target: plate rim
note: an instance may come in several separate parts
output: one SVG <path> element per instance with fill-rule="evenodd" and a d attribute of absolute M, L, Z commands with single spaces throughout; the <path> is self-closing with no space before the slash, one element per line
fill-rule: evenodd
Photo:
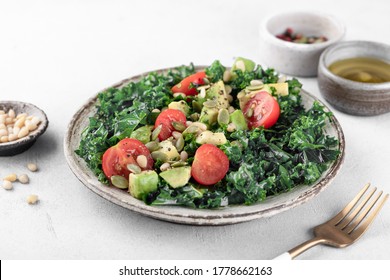
<path fill-rule="evenodd" d="M 332 112 L 331 121 L 333 127 L 336 131 L 339 142 L 340 155 L 336 161 L 330 166 L 326 172 L 326 176 L 320 179 L 304 192 L 285 204 L 280 204 L 271 208 L 262 208 L 256 209 L 262 202 L 247 206 L 245 205 L 235 205 L 225 208 L 211 209 L 195 209 L 178 206 L 152 206 L 133 198 L 134 203 L 130 203 L 122 200 L 107 190 L 111 189 L 99 182 L 99 186 L 95 185 L 82 170 L 76 159 L 83 160 L 75 154 L 74 150 L 71 149 L 72 139 L 72 133 L 76 127 L 75 125 L 86 108 L 94 107 L 97 101 L 98 94 L 109 88 L 118 88 L 132 81 L 135 81 L 152 72 L 164 73 L 177 67 L 169 67 L 161 69 L 145 72 L 122 80 L 100 91 L 90 98 L 74 113 L 67 127 L 63 143 L 64 153 L 68 166 L 81 183 L 94 193 L 111 202 L 145 216 L 160 220 L 181 224 L 200 225 L 211 225 L 209 226 L 234 224 L 272 216 L 302 204 L 317 195 L 328 186 L 340 170 L 344 160 L 345 154 L 345 139 L 344 134 L 339 122 L 329 107 L 316 97 L 305 90 L 301 88 L 301 93 L 318 102 L 325 107 L 327 111 Z M 227 208 L 232 209 L 238 207 L 248 207 L 249 212 L 239 213 L 224 211 Z M 189 214 L 178 213 L 168 210 L 177 208 L 186 209 Z M 203 69 L 208 66 L 195 66 L 195 71 Z M 297 189 L 304 186 L 298 186 L 293 189 Z M 273 198 L 280 197 L 281 193 Z M 104 186 L 107 188 L 100 188 Z"/>

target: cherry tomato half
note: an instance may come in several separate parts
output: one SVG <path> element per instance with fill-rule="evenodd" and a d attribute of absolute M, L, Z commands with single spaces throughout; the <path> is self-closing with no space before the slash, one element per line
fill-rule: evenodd
<path fill-rule="evenodd" d="M 229 161 L 227 157 L 224 152 L 217 147 L 211 144 L 202 144 L 196 151 L 191 169 L 191 174 L 194 179 L 199 183 L 203 185 L 212 185 L 218 182 L 224 178 L 229 168 Z"/>
<path fill-rule="evenodd" d="M 279 118 L 280 112 L 280 108 L 276 99 L 266 91 L 261 91 L 258 93 L 248 101 L 244 108 L 244 115 L 247 117 L 248 125 L 250 129 L 262 126 L 265 128 L 269 128 L 273 126 Z"/>
<path fill-rule="evenodd" d="M 113 175 L 119 175 L 124 177 L 128 179 L 130 172 L 127 168 L 127 164 L 137 164 L 137 156 L 142 155 L 146 156 L 147 160 L 147 164 L 145 168 L 140 168 L 143 170 L 149 170 L 153 168 L 154 161 L 148 149 L 143 143 L 136 139 L 129 138 L 125 138 L 116 145 L 107 149 L 102 158 L 102 164 L 103 172 L 109 180 Z"/>
<path fill-rule="evenodd" d="M 181 82 L 174 86 L 171 89 L 173 93 L 177 93 L 179 92 L 183 93 L 188 96 L 193 95 L 197 95 L 198 93 L 196 89 L 193 85 L 203 85 L 204 83 L 204 79 L 206 76 L 206 74 L 203 70 L 202 72 L 198 72 L 187 77 L 182 80 Z"/>
<path fill-rule="evenodd" d="M 170 137 L 175 129 L 172 124 L 172 122 L 175 122 L 182 123 L 185 127 L 186 123 L 186 117 L 184 113 L 182 111 L 174 109 L 168 109 L 163 111 L 162 111 L 158 116 L 155 122 L 155 128 L 157 128 L 161 123 L 162 127 L 161 132 L 160 132 L 158 137 L 160 141 L 162 141 Z"/>

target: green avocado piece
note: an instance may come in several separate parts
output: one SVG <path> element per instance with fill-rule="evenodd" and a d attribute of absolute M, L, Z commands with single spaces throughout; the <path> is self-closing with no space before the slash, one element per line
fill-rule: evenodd
<path fill-rule="evenodd" d="M 210 126 L 217 122 L 217 120 L 219 109 L 225 108 L 226 110 L 229 106 L 228 98 L 223 81 L 221 80 L 211 86 L 206 92 L 206 97 L 207 101 L 203 102 L 203 106 L 200 114 L 199 121 L 206 124 L 206 125 Z M 214 107 L 207 106 L 208 103 L 214 103 Z"/>
<path fill-rule="evenodd" d="M 177 188 L 185 186 L 188 183 L 191 176 L 191 167 L 189 166 L 182 166 L 184 167 L 179 167 L 171 169 L 164 171 L 159 174 L 172 188 Z"/>
<path fill-rule="evenodd" d="M 129 180 L 129 193 L 134 197 L 141 200 L 144 200 L 149 193 L 157 190 L 158 182 L 159 180 L 158 175 L 155 171 L 151 170 L 146 170 L 148 171 L 142 171 L 142 172 L 138 174 L 130 173 Z"/>
<path fill-rule="evenodd" d="M 247 130 L 248 128 L 246 120 L 244 115 L 242 111 L 240 110 L 236 110 L 231 114 L 230 115 L 230 120 L 235 126 L 237 130 Z"/>
<path fill-rule="evenodd" d="M 149 142 L 150 142 L 151 133 L 153 128 L 153 126 L 149 125 L 145 125 L 147 126 L 143 126 L 135 130 L 131 133 L 130 138 L 134 138 L 140 141 L 145 144 Z"/>
<path fill-rule="evenodd" d="M 289 94 L 288 85 L 288 83 L 286 82 L 282 83 L 278 83 L 268 84 L 264 84 L 262 90 L 265 90 L 272 94 L 273 90 L 271 89 L 274 88 L 275 94 L 283 96 L 285 96 Z"/>
<path fill-rule="evenodd" d="M 233 65 L 231 68 L 231 72 L 234 73 L 234 70 L 239 69 L 243 71 L 244 72 L 250 72 L 254 70 L 256 65 L 253 61 L 245 58 L 239 57 L 237 57 L 233 64 Z"/>
<path fill-rule="evenodd" d="M 174 109 L 182 111 L 187 117 L 190 111 L 190 108 L 184 100 L 179 100 L 181 101 L 175 101 L 170 103 L 168 106 L 169 109 Z"/>

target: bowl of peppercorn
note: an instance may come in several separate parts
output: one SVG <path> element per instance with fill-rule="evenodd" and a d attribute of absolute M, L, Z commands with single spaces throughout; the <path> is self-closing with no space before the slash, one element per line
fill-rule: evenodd
<path fill-rule="evenodd" d="M 272 15 L 264 19 L 260 25 L 260 60 L 263 64 L 273 68 L 277 71 L 288 75 L 306 77 L 313 77 L 317 75 L 318 64 L 321 53 L 330 46 L 342 40 L 345 35 L 345 25 L 338 19 L 334 16 L 318 12 L 306 11 L 300 11 L 298 12 L 291 12 Z"/>

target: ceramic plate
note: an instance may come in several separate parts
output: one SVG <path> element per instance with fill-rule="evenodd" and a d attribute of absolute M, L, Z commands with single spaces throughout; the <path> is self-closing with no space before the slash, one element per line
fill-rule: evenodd
<path fill-rule="evenodd" d="M 82 131 L 89 123 L 89 117 L 94 115 L 96 111 L 97 96 L 95 96 L 80 108 L 73 117 L 68 127 L 64 141 L 64 150 L 67 161 L 72 171 L 83 184 L 91 190 L 102 197 L 114 203 L 139 213 L 153 218 L 177 223 L 199 225 L 221 225 L 239 223 L 263 217 L 269 217 L 276 214 L 301 204 L 307 201 L 315 196 L 328 186 L 339 170 L 342 164 L 344 156 L 344 146 L 345 144 L 343 132 L 336 118 L 332 116 L 332 122 L 328 124 L 326 128 L 327 134 L 336 137 L 339 141 L 339 148 L 341 152 L 339 157 L 315 184 L 309 185 L 299 186 L 288 192 L 271 197 L 268 197 L 265 201 L 249 206 L 230 206 L 218 209 L 194 209 L 176 206 L 151 206 L 147 205 L 142 201 L 135 199 L 126 192 L 113 187 L 109 187 L 99 182 L 97 178 L 87 166 L 83 159 L 77 156 L 74 151 L 78 148 Z M 303 90 L 301 92 L 303 102 L 305 107 L 309 107 L 315 100 L 323 104 L 316 98 Z M 128 82 L 137 80 L 147 73 L 121 81 L 111 87 L 120 87 L 127 84 Z M 164 72 L 170 69 L 164 69 L 156 72 Z M 198 69 L 204 69 L 204 67 L 198 67 Z"/>

